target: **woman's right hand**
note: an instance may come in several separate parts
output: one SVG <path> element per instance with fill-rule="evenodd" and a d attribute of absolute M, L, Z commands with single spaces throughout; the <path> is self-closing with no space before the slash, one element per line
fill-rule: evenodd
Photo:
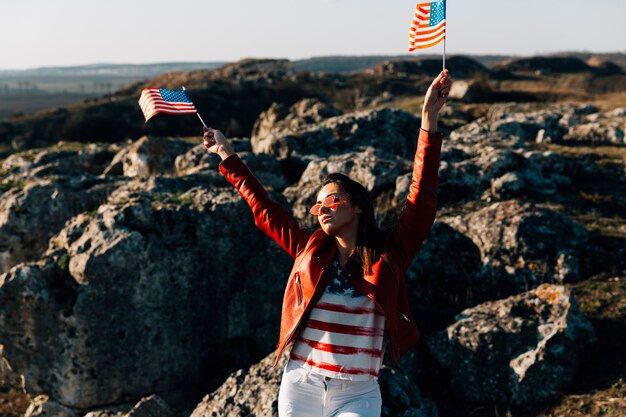
<path fill-rule="evenodd" d="M 223 134 L 219 130 L 207 128 L 203 128 L 204 132 L 203 139 L 205 148 L 210 152 L 217 154 L 221 157 L 222 160 L 235 153 Z"/>

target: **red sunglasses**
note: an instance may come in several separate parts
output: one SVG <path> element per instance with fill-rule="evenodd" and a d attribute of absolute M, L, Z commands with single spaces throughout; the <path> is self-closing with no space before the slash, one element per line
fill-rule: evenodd
<path fill-rule="evenodd" d="M 349 197 L 345 194 L 332 194 L 323 199 L 321 203 L 315 204 L 309 211 L 311 215 L 319 216 L 322 212 L 322 208 L 326 207 L 332 210 L 336 210 L 337 206 L 344 203 L 349 201 Z"/>

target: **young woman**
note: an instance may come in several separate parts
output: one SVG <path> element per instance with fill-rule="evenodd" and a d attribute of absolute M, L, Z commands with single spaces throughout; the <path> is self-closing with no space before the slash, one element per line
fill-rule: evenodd
<path fill-rule="evenodd" d="M 204 147 L 221 157 L 220 171 L 250 206 L 257 226 L 286 250 L 295 262 L 287 283 L 283 301 L 280 334 L 276 363 L 285 347 L 291 345 L 290 358 L 284 371 L 279 394 L 279 417 L 316 417 L 373 417 L 381 414 L 381 397 L 377 379 L 383 356 L 385 338 L 389 338 L 390 356 L 394 362 L 418 341 L 419 333 L 413 322 L 408 302 L 404 275 L 435 219 L 437 179 L 442 136 L 437 130 L 438 115 L 447 98 L 451 83 L 447 70 L 443 71 L 431 84 L 425 97 L 411 183 L 406 203 L 395 226 L 389 230 L 381 231 L 376 224 L 372 202 L 364 186 L 341 174 L 331 174 L 324 180 L 310 213 L 318 218 L 320 226 L 314 233 L 300 227 L 288 212 L 270 198 L 267 192 L 234 152 L 222 134 L 216 130 L 205 130 Z"/>

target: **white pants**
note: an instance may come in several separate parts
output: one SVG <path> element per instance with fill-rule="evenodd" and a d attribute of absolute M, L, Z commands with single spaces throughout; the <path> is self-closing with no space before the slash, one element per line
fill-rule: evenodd
<path fill-rule="evenodd" d="M 323 376 L 296 365 L 290 361 L 284 370 L 279 392 L 278 405 L 279 417 L 380 417 L 382 402 L 380 390 L 377 380 L 363 381 L 354 381 L 335 379 Z"/>

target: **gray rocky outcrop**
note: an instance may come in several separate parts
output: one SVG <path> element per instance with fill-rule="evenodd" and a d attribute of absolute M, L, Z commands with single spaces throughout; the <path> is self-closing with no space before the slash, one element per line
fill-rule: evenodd
<path fill-rule="evenodd" d="M 217 171 L 220 158 L 207 154 L 199 138 L 188 139 L 145 137 L 136 142 L 119 145 L 64 146 L 13 154 L 0 167 L 0 249 L 5 251 L 0 279 L 0 343 L 5 345 L 4 355 L 24 379 L 29 393 L 50 396 L 30 411 L 41 416 L 62 410 L 75 416 L 91 411 L 93 417 L 127 417 L 139 400 L 157 392 L 171 407 L 183 402 L 184 391 L 208 392 L 225 383 L 199 405 L 196 413 L 221 415 L 274 412 L 279 370 L 258 362 L 274 348 L 279 325 L 280 303 L 291 260 L 255 228 L 248 207 Z M 534 371 L 545 366 L 537 357 L 549 357 L 545 392 L 556 389 L 555 379 L 567 381 L 580 356 L 580 346 L 558 341 L 571 336 L 558 320 L 573 320 L 583 335 L 585 326 L 557 290 L 537 290 L 512 301 L 492 301 L 551 283 L 573 283 L 607 269 L 604 249 L 594 246 L 593 235 L 564 214 L 578 192 L 579 180 L 596 179 L 605 172 L 593 158 L 558 154 L 547 143 L 609 144 L 601 140 L 579 139 L 588 125 L 623 127 L 623 109 L 602 113 L 590 106 L 504 105 L 493 106 L 486 116 L 473 121 L 460 106 L 445 113 L 456 123 L 466 123 L 446 138 L 441 158 L 439 196 L 440 216 L 406 275 L 413 313 L 424 336 L 441 329 L 461 311 L 476 311 L 476 322 L 460 321 L 455 332 L 469 326 L 481 340 L 497 340 L 492 348 L 486 341 L 479 351 L 463 351 L 448 339 L 441 350 L 442 364 L 464 364 L 459 370 L 470 373 L 476 390 L 456 395 L 478 401 L 492 401 L 484 395 L 496 380 L 502 401 L 514 403 L 546 397 L 544 391 L 532 398 L 530 387 L 545 384 Z M 330 172 L 344 172 L 364 184 L 373 196 L 381 225 L 392 225 L 407 196 L 419 119 L 407 113 L 384 108 L 345 114 L 309 98 L 290 107 L 272 106 L 257 122 L 252 138 L 234 139 L 235 150 L 271 192 L 305 226 L 316 227 L 315 218 L 307 213 L 323 178 Z M 428 377 L 423 358 L 415 354 L 398 370 L 384 367 L 380 374 L 385 416 L 436 416 L 436 410 L 412 383 Z M 495 357 L 506 365 L 492 374 L 480 373 L 479 364 Z M 167 410 L 156 398 L 142 402 L 142 410 Z M 273 83 L 281 73 L 269 64 L 264 82 Z M 231 70 L 246 83 L 246 66 Z M 555 306 L 540 292 L 557 293 Z"/>
<path fill-rule="evenodd" d="M 557 283 L 574 282 L 581 278 L 589 267 L 586 260 L 594 250 L 588 246 L 589 232 L 566 217 L 544 206 L 521 203 L 517 199 L 493 204 L 463 217 L 457 217 L 448 222 L 454 228 L 470 238 L 480 250 L 482 262 L 490 264 L 494 267 L 501 267 L 508 272 L 516 275 L 523 270 L 522 275 L 532 280 L 516 283 L 516 292 L 524 290 L 524 286 L 534 287 L 533 282 L 553 282 Z M 505 288 L 500 282 L 496 287 Z"/>
<path fill-rule="evenodd" d="M 599 109 L 589 105 L 575 105 L 567 104 L 537 107 L 532 105 L 522 105 L 514 103 L 494 105 L 489 111 L 486 119 L 473 122 L 479 124 L 485 124 L 490 132 L 498 132 L 508 136 L 514 136 L 524 141 L 533 141 L 541 144 L 550 143 L 593 145 L 601 144 L 612 145 L 625 145 L 624 133 L 626 129 L 626 109 L 618 108 L 605 112 L 599 112 Z"/>
<path fill-rule="evenodd" d="M 123 175 L 129 177 L 135 177 L 146 178 L 152 175 L 163 175 L 175 172 L 176 168 L 175 163 L 176 157 L 186 152 L 196 144 L 189 141 L 180 140 L 176 140 L 168 138 L 144 136 L 135 142 L 119 151 L 103 172 L 106 175 Z"/>
<path fill-rule="evenodd" d="M 319 227 L 316 219 L 309 215 L 308 210 L 314 204 L 323 180 L 328 174 L 340 172 L 359 182 L 375 197 L 385 190 L 390 190 L 394 188 L 396 179 L 401 172 L 407 170 L 409 165 L 406 161 L 399 158 L 387 159 L 384 153 L 382 157 L 372 148 L 368 148 L 360 152 L 351 152 L 341 155 L 332 155 L 327 158 L 316 158 L 312 160 L 302 174 L 298 183 L 286 188 L 283 194 L 291 204 L 294 217 L 308 227 Z"/>
<path fill-rule="evenodd" d="M 114 182 L 97 176 L 112 159 L 119 146 L 102 144 L 85 144 L 66 142 L 61 142 L 48 148 L 30 150 L 13 154 L 3 161 L 0 167 L 0 273 L 5 272 L 18 263 L 38 260 L 47 247 L 49 239 L 61 229 L 66 221 L 81 212 L 94 210 L 105 201 L 115 186 Z"/>
<path fill-rule="evenodd" d="M 272 368 L 275 358 L 275 352 L 258 363 L 246 370 L 240 370 L 232 374 L 219 389 L 206 396 L 193 412 L 190 417 L 243 417 L 252 415 L 258 417 L 278 417 L 278 394 L 284 367 L 289 357 L 286 353 L 282 355 L 276 367 Z M 438 410 L 434 402 L 423 396 L 418 388 L 403 374 L 398 370 L 384 366 L 380 371 L 379 381 L 383 402 L 382 417 L 403 416 L 438 417 Z"/>
<path fill-rule="evenodd" d="M 58 176 L 45 178 L 35 178 L 21 177 L 14 182 L 12 187 L 0 195 L 0 273 L 5 272 L 18 263 L 37 260 L 47 248 L 49 239 L 62 228 L 66 221 L 79 213 L 97 209 L 102 202 L 106 201 L 108 194 L 112 192 L 115 184 L 107 180 L 91 176 Z"/>
<path fill-rule="evenodd" d="M 275 343 L 283 281 L 290 267 L 289 260 L 278 247 L 255 230 L 249 211 L 235 191 L 210 184 L 212 191 L 200 188 L 149 192 L 117 190 L 96 213 L 77 215 L 51 242 L 48 252 L 39 263 L 17 266 L 0 278 L 0 338 L 6 345 L 6 355 L 25 376 L 29 392 L 43 392 L 67 406 L 83 409 L 135 399 L 153 392 L 171 392 L 201 382 L 206 369 L 212 368 L 213 375 L 228 371 L 223 366 L 253 361 Z M 270 258 L 274 260 L 272 269 L 263 267 Z M 232 239 L 245 231 L 246 239 Z M 258 299 L 277 301 L 259 303 Z"/>
<path fill-rule="evenodd" d="M 474 306 L 486 301 L 498 299 L 523 292 L 545 283 L 561 284 L 574 282 L 591 275 L 592 271 L 600 269 L 604 258 L 602 250 L 592 245 L 590 233 L 567 217 L 541 205 L 534 205 L 514 200 L 495 203 L 462 216 L 439 217 L 407 272 L 407 283 L 412 309 L 420 328 L 426 331 L 442 326 L 463 309 Z"/>
<path fill-rule="evenodd" d="M 5 392 L 16 391 L 25 392 L 24 379 L 22 375 L 21 375 L 13 369 L 7 359 L 3 356 L 4 347 L 0 344 L 0 392 Z"/>
<path fill-rule="evenodd" d="M 54 176 L 87 175 L 98 175 L 110 162 L 113 157 L 121 148 L 116 144 L 102 144 L 94 143 L 88 144 L 60 141 L 55 145 L 45 148 L 36 149 L 15 153 L 6 158 L 0 166 L 0 176 L 5 176 L 4 181 L 15 181 L 26 178 Z"/>
<path fill-rule="evenodd" d="M 562 286 L 545 284 L 534 290 L 502 300 L 485 303 L 460 313 L 447 329 L 438 332 L 427 340 L 430 352 L 450 374 L 450 386 L 454 396 L 472 401 L 509 403 L 518 405 L 537 403 L 546 399 L 554 392 L 571 382 L 581 358 L 584 347 L 594 340 L 594 333 L 590 324 L 579 311 L 568 290 Z"/>
<path fill-rule="evenodd" d="M 368 147 L 374 147 L 391 155 L 410 157 L 416 141 L 419 127 L 417 118 L 403 111 L 387 109 L 376 109 L 342 115 L 323 119 L 318 122 L 314 122 L 316 118 L 322 118 L 322 109 L 326 109 L 320 102 L 304 102 L 318 111 L 311 117 L 305 111 L 303 115 L 298 113 L 301 103 L 298 103 L 287 112 L 276 105 L 262 115 L 257 122 L 252 138 L 252 150 L 257 153 L 268 153 L 280 159 L 308 155 L 326 156 L 353 150 L 359 150 Z M 332 114 L 333 110 L 328 108 L 324 114 Z"/>
<path fill-rule="evenodd" d="M 325 103 L 317 99 L 302 99 L 289 108 L 283 104 L 275 103 L 266 111 L 260 114 L 253 128 L 251 142 L 254 149 L 260 149 L 264 147 L 262 143 L 269 135 L 277 133 L 283 130 L 291 130 L 295 131 L 300 127 L 310 124 L 318 123 L 327 118 L 340 115 L 340 111 Z"/>

